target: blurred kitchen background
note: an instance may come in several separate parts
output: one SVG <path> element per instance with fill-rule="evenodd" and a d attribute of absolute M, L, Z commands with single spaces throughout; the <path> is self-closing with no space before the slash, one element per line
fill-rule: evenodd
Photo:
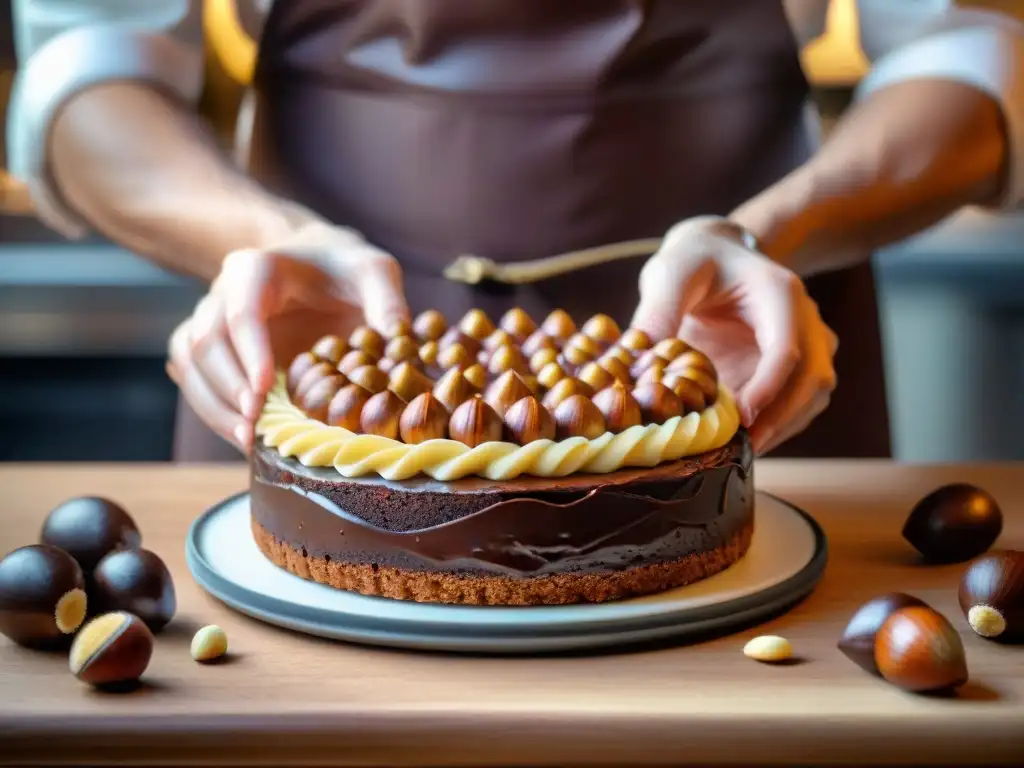
<path fill-rule="evenodd" d="M 163 371 L 168 333 L 194 306 L 202 287 L 152 266 L 102 239 L 68 243 L 36 221 L 23 189 L 4 173 L 3 146 L 0 142 L 0 437 L 0 461 L 168 461 L 177 392 Z M 993 217 L 970 211 L 877 255 L 895 458 L 908 461 L 1024 460 L 1024 215 Z M 852 0 L 834 0 L 827 34 L 803 52 L 826 129 L 842 112 L 866 66 L 856 41 L 857 29 Z M 241 90 L 212 56 L 203 109 L 227 137 L 230 133 Z M 0 121 L 3 125 L 15 65 L 10 0 L 0 0 Z M 1024 0 L 991 0 L 961 4 L 997 8 L 1024 18 Z"/>

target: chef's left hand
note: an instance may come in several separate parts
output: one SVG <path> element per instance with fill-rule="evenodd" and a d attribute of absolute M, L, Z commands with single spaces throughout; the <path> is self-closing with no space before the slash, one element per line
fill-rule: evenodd
<path fill-rule="evenodd" d="M 837 382 L 833 360 L 839 341 L 824 321 L 797 274 L 745 246 L 737 232 L 723 218 L 699 217 L 681 222 L 667 234 L 659 251 L 646 262 L 640 277 L 640 301 L 631 326 L 647 331 L 654 339 L 678 336 L 711 357 L 724 384 L 734 391 L 744 426 L 748 428 L 756 451 L 763 454 L 804 430 L 827 407 Z"/>

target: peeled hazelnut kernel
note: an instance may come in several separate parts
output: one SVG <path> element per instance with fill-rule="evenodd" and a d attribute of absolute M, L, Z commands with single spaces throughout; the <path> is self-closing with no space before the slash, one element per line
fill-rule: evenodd
<path fill-rule="evenodd" d="M 653 345 L 653 341 L 647 333 L 639 329 L 629 328 L 622 335 L 618 342 L 620 346 L 638 353 L 644 350 L 650 349 Z"/>
<path fill-rule="evenodd" d="M 962 576 L 958 591 L 958 601 L 966 619 L 974 632 L 983 637 L 1016 641 L 1024 638 L 1024 551 L 1014 550 L 1001 550 L 986 553 L 972 562 Z"/>
<path fill-rule="evenodd" d="M 969 677 L 963 644 L 957 631 L 943 615 L 927 606 L 910 606 L 898 610 L 888 617 L 879 629 L 875 641 L 874 655 L 880 674 L 888 682 L 907 691 L 926 693 L 956 688 L 967 682 Z"/>
<path fill-rule="evenodd" d="M 850 619 L 837 645 L 838 649 L 849 659 L 866 671 L 876 675 L 880 674 L 875 659 L 875 640 L 878 632 L 885 620 L 899 609 L 912 606 L 924 606 L 925 602 L 907 593 L 893 592 L 878 596 L 861 605 Z"/>
<path fill-rule="evenodd" d="M 332 335 L 328 335 L 321 338 L 315 343 L 311 349 L 312 354 L 321 360 L 337 365 L 341 359 L 349 350 L 347 343 L 339 337 Z"/>
<path fill-rule="evenodd" d="M 594 355 L 582 347 L 567 344 L 563 349 L 558 361 L 567 371 L 571 366 L 574 370 L 594 359 Z"/>
<path fill-rule="evenodd" d="M 404 401 L 408 403 L 418 396 L 431 390 L 433 383 L 429 378 L 407 361 L 399 364 L 390 372 L 387 387 L 396 394 Z"/>
<path fill-rule="evenodd" d="M 553 415 L 556 425 L 556 434 L 559 440 L 573 437 L 581 437 L 592 440 L 598 438 L 607 431 L 605 419 L 601 412 L 593 402 L 587 397 L 578 394 L 572 395 L 561 401 L 553 411 Z"/>
<path fill-rule="evenodd" d="M 305 395 L 312 386 L 321 379 L 335 375 L 337 371 L 331 364 L 325 361 L 317 363 L 310 368 L 300 377 L 292 394 L 292 401 L 296 403 L 300 403 Z"/>
<path fill-rule="evenodd" d="M 499 417 L 504 417 L 509 407 L 516 402 L 531 395 L 531 391 L 516 371 L 509 370 L 499 376 L 484 392 L 484 400 L 492 407 Z"/>
<path fill-rule="evenodd" d="M 640 354 L 640 355 L 633 364 L 630 369 L 631 376 L 637 381 L 644 372 L 659 362 L 663 371 L 670 361 L 661 357 L 653 350 L 648 350 Z"/>
<path fill-rule="evenodd" d="M 459 405 L 452 414 L 448 424 L 450 438 L 466 445 L 471 448 L 475 447 L 486 442 L 500 441 L 503 433 L 503 422 L 496 412 L 485 402 L 481 396 L 477 395 Z"/>
<path fill-rule="evenodd" d="M 665 373 L 661 382 L 675 393 L 683 401 L 684 413 L 701 412 L 707 407 L 707 401 L 698 385 L 692 381 L 677 373 Z"/>
<path fill-rule="evenodd" d="M 321 361 L 311 352 L 303 352 L 295 357 L 288 368 L 286 380 L 286 387 L 289 394 L 294 396 L 296 388 L 304 374 L 310 369 L 318 363 L 327 361 Z"/>
<path fill-rule="evenodd" d="M 538 352 L 544 349 L 557 351 L 557 347 L 554 340 L 542 330 L 537 329 L 522 343 L 521 348 L 523 353 L 527 358 L 531 358 Z"/>
<path fill-rule="evenodd" d="M 503 329 L 497 328 L 483 340 L 483 349 L 490 352 L 504 346 L 514 346 L 518 344 L 517 340 L 513 336 Z"/>
<path fill-rule="evenodd" d="M 449 414 L 444 405 L 428 391 L 413 398 L 402 412 L 399 423 L 399 430 L 402 441 L 408 444 L 416 444 L 435 439 L 443 439 L 447 433 Z"/>
<path fill-rule="evenodd" d="M 673 360 L 691 348 L 683 339 L 673 338 L 667 338 L 660 341 L 653 347 L 653 351 L 659 356 L 669 361 Z"/>
<path fill-rule="evenodd" d="M 621 331 L 617 323 L 609 316 L 605 314 L 596 314 L 589 319 L 580 330 L 583 334 L 597 342 L 604 347 L 611 346 L 621 335 Z"/>
<path fill-rule="evenodd" d="M 509 310 L 503 315 L 498 326 L 504 330 L 516 339 L 520 343 L 536 330 L 536 322 L 522 309 L 518 307 Z"/>
<path fill-rule="evenodd" d="M 617 382 L 599 391 L 592 397 L 592 401 L 605 417 L 607 430 L 617 433 L 642 423 L 640 406 L 621 382 Z"/>
<path fill-rule="evenodd" d="M 559 341 L 564 341 L 571 337 L 576 330 L 576 326 L 571 317 L 563 310 L 558 309 L 551 312 L 544 320 L 541 327 L 550 337 Z"/>
<path fill-rule="evenodd" d="M 483 390 L 487 383 L 487 373 L 484 367 L 478 363 L 470 366 L 463 371 L 463 376 L 476 390 Z"/>
<path fill-rule="evenodd" d="M 100 687 L 135 682 L 142 676 L 149 664 L 154 647 L 154 636 L 140 617 L 121 611 L 103 614 L 93 619 L 80 629 L 72 644 L 69 655 L 69 666 L 73 676 L 86 683 Z"/>
<path fill-rule="evenodd" d="M 336 393 L 348 383 L 342 374 L 335 374 L 320 379 L 310 386 L 301 399 L 299 403 L 300 408 L 304 411 L 308 418 L 324 422 L 327 416 L 329 405 Z"/>
<path fill-rule="evenodd" d="M 388 375 L 380 370 L 374 365 L 366 365 L 355 369 L 348 375 L 349 381 L 362 387 L 372 394 L 380 392 L 387 388 L 389 379 Z"/>
<path fill-rule="evenodd" d="M 424 343 L 419 347 L 418 354 L 419 359 L 425 366 L 430 367 L 436 365 L 438 356 L 438 345 L 436 341 L 429 341 Z"/>
<path fill-rule="evenodd" d="M 921 553 L 927 561 L 941 563 L 964 562 L 984 552 L 992 546 L 1002 531 L 1003 517 L 1000 507 L 992 496 L 980 488 L 964 483 L 952 483 L 936 489 L 917 502 L 907 519 L 902 531 L 903 537 Z"/>
<path fill-rule="evenodd" d="M 400 417 L 405 405 L 401 399 L 392 391 L 386 389 L 376 394 L 372 395 L 363 407 L 360 417 L 360 428 L 363 434 L 374 435 L 394 439 L 398 438 Z"/>
<path fill-rule="evenodd" d="M 641 415 L 644 423 L 662 424 L 672 418 L 683 414 L 683 404 L 681 400 L 672 390 L 660 383 L 652 382 L 637 386 L 631 393 L 641 409 Z"/>
<path fill-rule="evenodd" d="M 447 371 L 433 386 L 432 393 L 450 413 L 455 411 L 457 407 L 474 395 L 473 385 L 465 378 L 463 368 L 455 367 Z"/>
<path fill-rule="evenodd" d="M 480 309 L 472 309 L 466 313 L 458 324 L 458 328 L 467 335 L 481 342 L 490 335 L 495 328 L 494 324 L 484 311 Z"/>
<path fill-rule="evenodd" d="M 533 395 L 538 395 L 544 390 L 536 376 L 528 375 L 524 375 L 521 377 Z"/>
<path fill-rule="evenodd" d="M 207 625 L 198 630 L 193 637 L 190 647 L 190 653 L 193 660 L 199 662 L 207 662 L 221 658 L 227 653 L 228 645 L 227 634 L 217 625 Z"/>
<path fill-rule="evenodd" d="M 414 331 L 411 323 L 407 320 L 400 318 L 391 323 L 387 328 L 384 335 L 389 340 L 402 337 L 414 337 Z"/>
<path fill-rule="evenodd" d="M 610 373 L 614 379 L 624 384 L 629 384 L 631 380 L 628 366 L 626 364 L 614 357 L 602 356 L 597 362 L 602 368 Z"/>
<path fill-rule="evenodd" d="M 608 386 L 615 380 L 611 373 L 597 363 L 592 361 L 585 364 L 578 370 L 576 378 L 591 386 L 596 391 L 601 390 Z"/>
<path fill-rule="evenodd" d="M 343 374 L 348 375 L 356 369 L 368 365 L 373 366 L 376 362 L 377 358 L 372 356 L 361 350 L 352 350 L 344 356 L 336 368 Z"/>
<path fill-rule="evenodd" d="M 526 445 L 537 440 L 553 440 L 555 436 L 555 422 L 549 411 L 533 396 L 527 396 L 515 402 L 507 410 L 505 414 L 505 423 L 513 440 L 520 445 Z"/>
<path fill-rule="evenodd" d="M 385 340 L 381 334 L 376 330 L 367 326 L 360 326 L 353 330 L 348 340 L 350 347 L 354 349 L 360 350 L 377 359 L 379 359 L 383 354 L 385 346 Z"/>
<path fill-rule="evenodd" d="M 525 373 L 529 370 L 525 360 L 522 354 L 517 347 L 511 346 L 503 346 L 493 351 L 488 362 L 487 369 L 491 374 L 495 375 L 503 373 L 507 371 L 515 371 L 521 373 Z"/>
<path fill-rule="evenodd" d="M 553 388 L 558 382 L 567 377 L 566 373 L 557 362 L 550 362 L 541 369 L 537 374 L 537 378 L 541 385 L 548 389 Z"/>
<path fill-rule="evenodd" d="M 439 351 L 437 363 L 443 370 L 448 370 L 457 366 L 466 367 L 473 364 L 473 360 L 469 352 L 461 344 L 455 343 Z"/>
<path fill-rule="evenodd" d="M 426 310 L 417 316 L 413 322 L 413 331 L 418 340 L 422 342 L 431 341 L 437 341 L 444 333 L 447 327 L 447 322 L 443 314 L 436 310 Z"/>
<path fill-rule="evenodd" d="M 771 663 L 789 660 L 793 654 L 792 644 L 787 640 L 779 636 L 769 635 L 762 635 L 754 638 L 747 642 L 743 649 L 743 654 L 747 657 L 758 661 Z"/>
<path fill-rule="evenodd" d="M 575 348 L 587 353 L 590 359 L 594 359 L 600 355 L 602 351 L 602 347 L 598 342 L 581 332 L 578 332 L 568 339 L 565 345 L 565 349 L 571 348 Z"/>
<path fill-rule="evenodd" d="M 602 359 L 609 358 L 617 359 L 625 365 L 628 372 L 635 359 L 633 353 L 628 349 L 617 344 L 611 347 L 602 355 Z"/>
<path fill-rule="evenodd" d="M 360 432 L 360 420 L 363 407 L 371 396 L 370 392 L 355 384 L 349 384 L 341 389 L 334 395 L 328 407 L 326 423 L 330 426 L 337 426 L 356 433 Z"/>
<path fill-rule="evenodd" d="M 557 361 L 558 355 L 557 349 L 549 348 L 543 348 L 534 353 L 529 359 L 529 368 L 535 375 L 539 375 L 540 371 L 548 364 Z"/>
<path fill-rule="evenodd" d="M 406 360 L 416 359 L 418 355 L 418 347 L 415 340 L 408 336 L 399 336 L 391 339 L 387 344 L 384 351 L 385 357 L 396 362 L 402 362 Z"/>
<path fill-rule="evenodd" d="M 588 385 L 574 378 L 567 377 L 559 380 L 554 384 L 544 396 L 542 402 L 544 406 L 553 412 L 556 407 L 566 399 L 575 395 L 581 395 L 588 398 L 593 392 L 592 388 Z"/>
<path fill-rule="evenodd" d="M 439 353 L 443 353 L 447 349 L 454 346 L 461 346 L 468 354 L 471 358 L 475 358 L 482 348 L 481 343 L 472 337 L 464 333 L 457 327 L 451 327 L 438 341 Z"/>
<path fill-rule="evenodd" d="M 81 565 L 65 550 L 46 544 L 35 544 L 14 549 L 0 560 L 0 632 L 14 642 L 25 647 L 42 649 L 62 647 L 70 635 L 77 630 L 85 618 L 87 606 L 85 579 Z"/>

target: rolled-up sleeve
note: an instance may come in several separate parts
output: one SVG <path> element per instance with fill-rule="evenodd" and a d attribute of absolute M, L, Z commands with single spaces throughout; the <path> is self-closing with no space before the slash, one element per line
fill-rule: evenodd
<path fill-rule="evenodd" d="M 71 239 L 85 236 L 89 228 L 61 198 L 48 171 L 47 154 L 48 139 L 53 120 L 63 104 L 74 95 L 98 84 L 129 80 L 150 83 L 192 104 L 198 99 L 203 82 L 202 0 L 13 0 L 13 12 L 18 68 L 8 110 L 7 143 L 9 173 L 28 187 L 37 215 L 47 224 Z"/>
<path fill-rule="evenodd" d="M 1001 105 L 1008 130 L 1010 157 L 1007 189 L 1001 207 L 1007 210 L 1024 209 L 1024 25 L 1017 20 L 992 11 L 947 7 L 934 3 L 922 3 L 905 0 L 857 0 L 861 45 L 873 67 L 858 87 L 857 98 L 863 98 L 884 87 L 914 79 L 946 79 L 970 85 L 990 94 Z"/>

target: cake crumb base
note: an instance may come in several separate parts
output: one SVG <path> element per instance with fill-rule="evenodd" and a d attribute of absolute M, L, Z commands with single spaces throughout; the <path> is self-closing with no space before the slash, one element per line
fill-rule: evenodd
<path fill-rule="evenodd" d="M 560 605 L 578 603 L 598 603 L 656 593 L 700 581 L 724 570 L 740 559 L 748 550 L 753 532 L 753 521 L 743 527 L 725 544 L 718 548 L 669 562 L 631 567 L 619 571 L 599 573 L 563 573 L 521 578 L 498 575 L 468 575 L 422 571 L 361 563 L 349 563 L 309 556 L 280 541 L 253 519 L 251 525 L 257 546 L 271 562 L 294 575 L 338 589 L 393 599 L 426 603 L 505 606 Z"/>

